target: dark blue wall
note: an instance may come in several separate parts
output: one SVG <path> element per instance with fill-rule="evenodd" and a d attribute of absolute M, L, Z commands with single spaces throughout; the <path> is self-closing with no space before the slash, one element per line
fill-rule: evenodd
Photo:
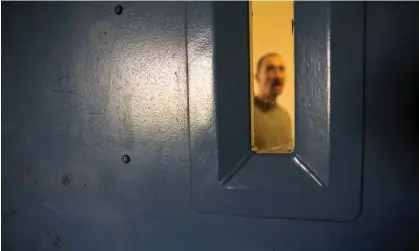
<path fill-rule="evenodd" d="M 419 250 L 418 160 L 419 140 L 418 134 L 419 42 L 419 3 L 366 2 L 365 81 L 365 130 L 362 213 L 356 221 L 347 223 L 234 217 L 196 213 L 190 206 L 190 171 L 187 85 L 186 4 L 182 2 L 134 2 L 120 3 L 124 9 L 122 15 L 114 15 L 115 3 L 107 2 L 76 3 L 2 2 L 2 11 L 2 250 L 198 250 L 202 251 L 341 250 Z M 131 162 L 125 165 L 120 158 L 125 152 L 131 156 Z"/>

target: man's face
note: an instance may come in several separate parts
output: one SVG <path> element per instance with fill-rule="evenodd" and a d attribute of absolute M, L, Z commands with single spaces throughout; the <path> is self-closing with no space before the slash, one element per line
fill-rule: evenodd
<path fill-rule="evenodd" d="M 285 82 L 285 67 L 284 60 L 279 56 L 271 56 L 264 59 L 256 75 L 256 79 L 258 83 L 261 94 L 266 96 L 275 97 L 281 94 L 283 90 Z"/>

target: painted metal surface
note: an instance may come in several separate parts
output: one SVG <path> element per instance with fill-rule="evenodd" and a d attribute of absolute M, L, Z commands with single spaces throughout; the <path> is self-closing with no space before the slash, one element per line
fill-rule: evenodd
<path fill-rule="evenodd" d="M 364 3 L 357 2 L 341 4 L 327 2 L 317 3 L 299 2 L 295 3 L 296 30 L 295 35 L 296 61 L 296 145 L 294 154 L 256 154 L 251 151 L 250 118 L 249 63 L 248 2 L 217 2 L 213 4 L 188 3 L 187 22 L 187 32 L 190 147 L 192 205 L 200 212 L 255 217 L 284 218 L 341 221 L 352 221 L 361 213 L 361 180 L 363 132 L 364 18 Z M 349 22 L 352 29 L 342 33 Z M 350 45 L 354 51 L 343 50 Z M 347 74 L 346 68 L 351 68 L 351 74 Z M 198 24 L 193 21 L 197 19 L 202 20 Z M 347 92 L 352 92 L 351 96 L 345 96 Z M 200 44 L 207 44 L 204 49 Z"/>
<path fill-rule="evenodd" d="M 114 14 L 115 3 L 53 3 L 2 3 L 2 250 L 226 250 L 415 250 L 419 245 L 417 241 L 419 223 L 417 195 L 419 137 L 416 133 L 418 80 L 419 32 L 416 28 L 419 8 L 418 3 L 366 3 L 365 114 L 364 174 L 363 185 L 363 212 L 355 222 L 339 223 L 288 220 L 256 219 L 200 214 L 190 208 L 189 193 L 189 161 L 187 87 L 186 4 L 181 2 L 138 2 L 120 3 L 124 8 L 120 16 Z M 128 164 L 121 162 L 124 152 L 132 158 Z M 204 63 L 201 74 L 207 74 L 207 67 Z M 195 19 L 197 25 L 204 20 Z"/>

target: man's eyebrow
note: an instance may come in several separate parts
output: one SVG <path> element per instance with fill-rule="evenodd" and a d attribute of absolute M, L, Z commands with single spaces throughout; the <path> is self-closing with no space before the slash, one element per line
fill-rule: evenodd
<path fill-rule="evenodd" d="M 276 66 L 273 64 L 269 64 L 265 67 L 270 68 L 277 68 L 275 67 L 281 68 L 285 68 L 285 64 L 281 64 L 277 66 Z"/>

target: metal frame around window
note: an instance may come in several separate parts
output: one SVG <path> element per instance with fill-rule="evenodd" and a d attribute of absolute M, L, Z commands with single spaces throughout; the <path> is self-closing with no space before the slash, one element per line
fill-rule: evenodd
<path fill-rule="evenodd" d="M 335 3 L 331 2 L 295 2 L 295 29 L 296 135 L 294 154 L 262 155 L 251 152 L 249 81 L 249 15 L 248 2 L 187 2 L 187 41 L 191 175 L 191 197 L 194 208 L 201 212 L 258 217 L 291 218 L 342 221 L 353 220 L 361 211 L 361 188 L 363 139 L 364 25 L 364 2 Z"/>

